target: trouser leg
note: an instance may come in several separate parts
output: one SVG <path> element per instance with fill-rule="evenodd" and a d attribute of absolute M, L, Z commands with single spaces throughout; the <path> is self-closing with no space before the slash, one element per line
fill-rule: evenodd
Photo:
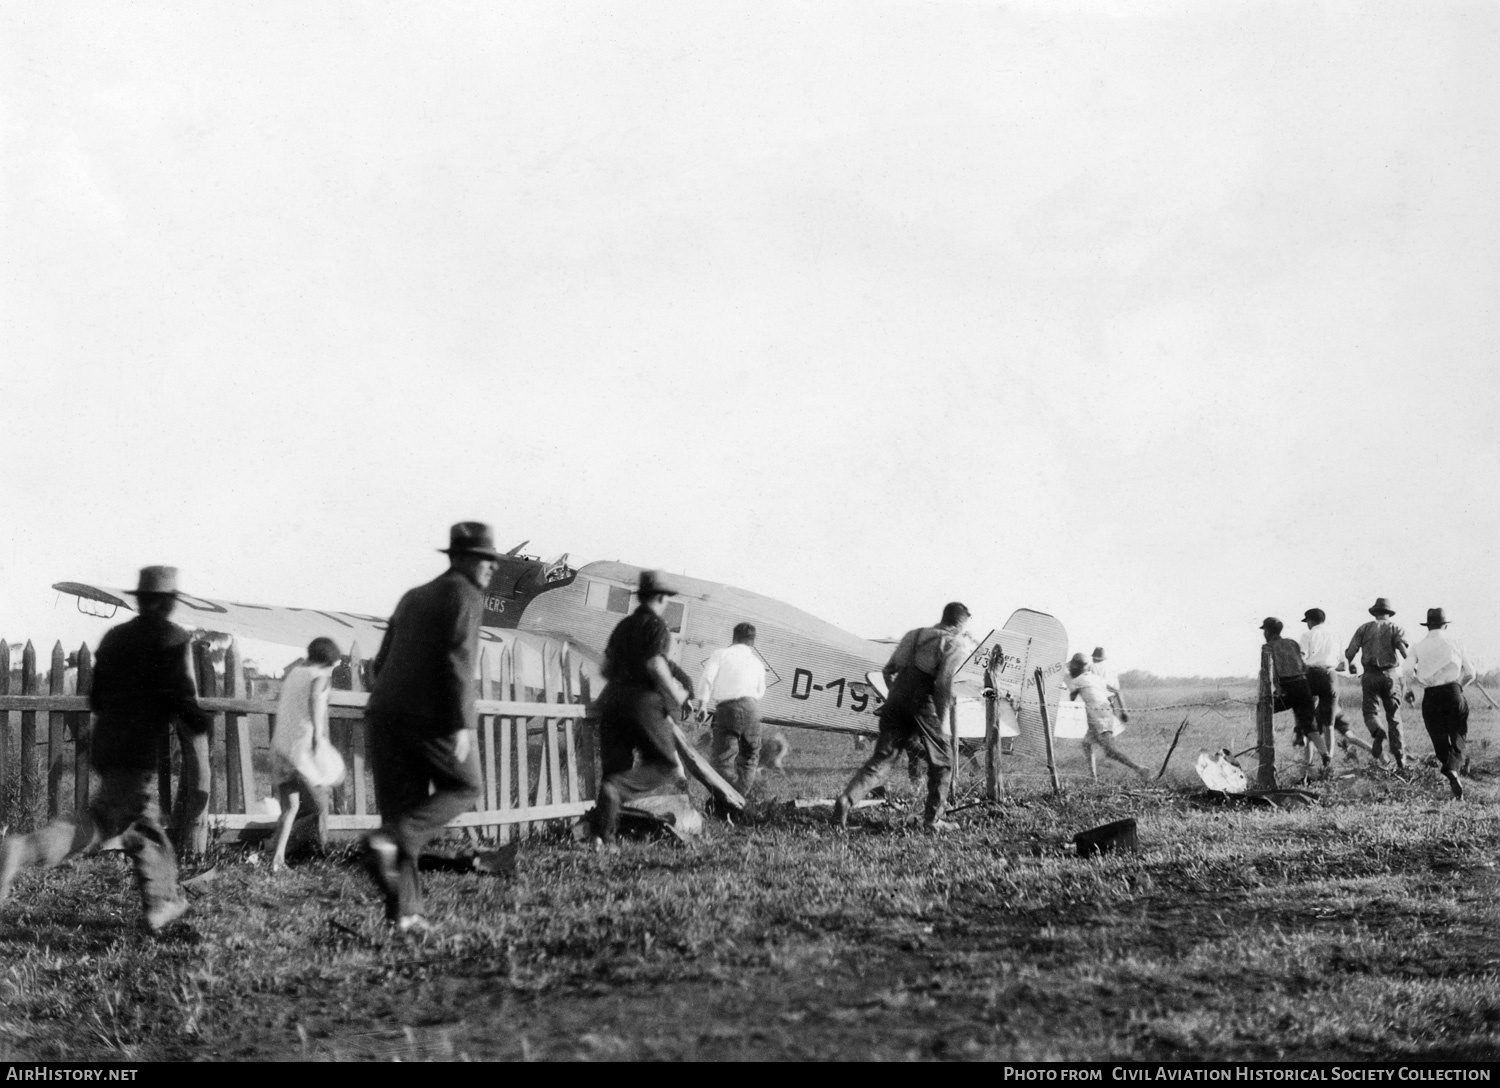
<path fill-rule="evenodd" d="M 132 862 L 136 882 L 144 911 L 149 914 L 155 907 L 174 901 L 180 896 L 176 858 L 167 835 L 153 816 L 137 819 L 123 839 L 124 850 Z"/>
<path fill-rule="evenodd" d="M 925 822 L 930 825 L 942 818 L 947 806 L 947 797 L 952 774 L 952 767 L 929 762 L 927 786 L 927 796 L 924 817 Z"/>
<path fill-rule="evenodd" d="M 714 761 L 716 769 L 725 780 L 735 782 L 741 793 L 747 793 L 757 774 L 761 739 L 757 700 L 748 697 L 723 701 L 716 707 L 714 727 Z"/>
<path fill-rule="evenodd" d="M 1422 711 L 1424 725 L 1433 744 L 1435 754 L 1445 775 L 1456 775 L 1463 766 L 1467 735 L 1468 706 L 1462 691 L 1456 684 L 1427 689 L 1423 696 Z"/>
<path fill-rule="evenodd" d="M 1405 753 L 1400 704 L 1401 686 L 1399 682 L 1391 673 L 1382 674 L 1383 683 L 1378 686 L 1379 696 L 1387 720 L 1388 742 L 1392 757 L 1399 761 L 1404 761 Z"/>
<path fill-rule="evenodd" d="M 102 840 L 90 815 L 85 814 L 80 822 L 56 821 L 30 834 L 12 835 L 0 842 L 0 904 L 9 898 L 13 881 L 20 871 L 28 867 L 48 868 L 58 864 L 70 857 L 86 852 L 97 846 Z"/>
<path fill-rule="evenodd" d="M 899 732 L 882 721 L 881 727 L 873 753 L 851 778 L 842 792 L 842 797 L 851 805 L 861 799 L 882 782 L 906 747 L 906 738 Z"/>
<path fill-rule="evenodd" d="M 728 729 L 716 718 L 712 729 L 711 762 L 718 774 L 727 781 L 734 781 L 739 737 Z"/>
<path fill-rule="evenodd" d="M 457 760 L 454 735 L 416 740 L 410 746 L 419 758 L 420 774 L 432 785 L 430 793 L 397 817 L 393 832 L 399 849 L 400 881 L 398 887 L 398 907 L 401 915 L 422 914 L 424 909 L 418 872 L 418 861 L 424 847 L 454 819 L 474 806 L 482 790 L 476 752 L 473 746 L 463 761 Z"/>
<path fill-rule="evenodd" d="M 600 795 L 595 812 L 595 833 L 604 842 L 612 842 L 617 835 L 620 812 L 623 806 L 634 798 L 648 794 L 672 780 L 676 773 L 676 765 L 657 760 L 639 764 L 627 771 L 610 776 L 601 784 Z"/>
<path fill-rule="evenodd" d="M 100 789 L 90 803 L 90 813 L 94 824 L 96 841 L 100 841 L 123 826 L 122 847 L 131 861 L 144 912 L 149 916 L 154 909 L 181 899 L 176 858 L 171 842 L 160 823 L 156 799 L 155 773 L 140 771 L 102 771 L 100 775 Z"/>
<path fill-rule="evenodd" d="M 1386 733 L 1380 722 L 1381 704 L 1380 689 L 1382 682 L 1388 678 L 1382 672 L 1368 668 L 1360 675 L 1361 691 L 1361 713 L 1367 729 L 1372 739 L 1373 754 L 1378 758 L 1386 738 Z"/>
<path fill-rule="evenodd" d="M 1096 747 L 1104 753 L 1106 757 L 1123 765 L 1140 774 L 1146 774 L 1145 769 L 1135 762 L 1122 751 L 1113 737 L 1102 732 L 1090 739 Z"/>
<path fill-rule="evenodd" d="M 397 917 L 422 913 L 423 905 L 417 867 L 422 848 L 455 817 L 472 808 L 481 790 L 476 750 L 471 750 L 464 761 L 456 759 L 455 736 L 424 737 L 413 724 L 391 719 L 376 719 L 371 722 L 370 755 L 382 821 L 381 833 L 396 844 L 397 869 L 394 887 L 383 887 L 388 916 Z"/>

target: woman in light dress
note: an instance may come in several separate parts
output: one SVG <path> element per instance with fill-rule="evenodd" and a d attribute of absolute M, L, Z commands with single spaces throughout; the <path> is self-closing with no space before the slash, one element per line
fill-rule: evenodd
<path fill-rule="evenodd" d="M 320 848 L 324 845 L 331 789 L 344 779 L 344 762 L 329 738 L 328 709 L 332 670 L 342 656 L 334 640 L 322 636 L 309 643 L 306 659 L 291 666 L 283 679 L 271 739 L 273 780 L 277 782 L 277 797 L 281 805 L 272 870 L 279 871 L 285 863 L 285 852 L 294 835 L 299 844 L 310 840 Z"/>

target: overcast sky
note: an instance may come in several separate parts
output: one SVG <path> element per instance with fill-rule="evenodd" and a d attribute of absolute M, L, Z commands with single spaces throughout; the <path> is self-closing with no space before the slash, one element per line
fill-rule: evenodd
<path fill-rule="evenodd" d="M 72 603 L 47 588 L 60 579 L 131 585 L 139 565 L 173 562 L 200 596 L 386 613 L 404 589 L 438 572 L 450 521 L 490 520 L 504 547 L 657 566 L 774 595 L 868 637 L 932 621 L 949 598 L 969 602 L 981 633 L 1023 605 L 1056 614 L 1078 649 L 1105 643 L 1118 667 L 1203 675 L 1254 671 L 1261 617 L 1322 606 L 1345 639 L 1377 594 L 1391 597 L 1409 631 L 1441 604 L 1484 668 L 1499 665 L 1500 404 L 1494 372 L 1500 329 L 1500 9 L 1489 3 L 642 3 L 308 4 L 5 4 L 0 22 L 0 637 L 81 638 Z"/>

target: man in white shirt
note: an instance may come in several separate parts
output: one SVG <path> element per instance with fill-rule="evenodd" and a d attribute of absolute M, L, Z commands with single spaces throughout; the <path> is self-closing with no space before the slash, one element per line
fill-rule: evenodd
<path fill-rule="evenodd" d="M 1118 677 L 1114 670 L 1107 664 L 1104 647 L 1094 647 L 1089 671 L 1099 676 L 1102 680 L 1108 693 L 1109 702 L 1115 714 L 1123 724 L 1129 722 L 1128 710 L 1125 705 Z"/>
<path fill-rule="evenodd" d="M 1406 698 L 1409 705 L 1416 705 L 1416 688 L 1424 690 L 1421 705 L 1424 723 L 1454 798 L 1461 799 L 1464 792 L 1458 773 L 1463 765 L 1467 734 L 1468 708 L 1463 688 L 1477 679 L 1477 672 L 1461 644 L 1446 632 L 1447 623 L 1443 608 L 1428 609 L 1426 625 L 1430 633 L 1412 648 L 1407 663 L 1408 683 Z"/>
<path fill-rule="evenodd" d="M 753 624 L 742 622 L 734 627 L 732 645 L 716 651 L 705 662 L 696 689 L 698 700 L 714 713 L 711 758 L 717 772 L 727 780 L 734 781 L 741 794 L 747 793 L 757 774 L 761 741 L 758 705 L 766 690 L 764 663 L 754 648 L 756 630 Z"/>
<path fill-rule="evenodd" d="M 1304 613 L 1303 621 L 1307 629 L 1298 639 L 1305 665 L 1307 682 L 1314 702 L 1316 725 L 1322 734 L 1325 748 L 1332 748 L 1332 731 L 1336 730 L 1341 736 L 1341 745 L 1347 747 L 1348 724 L 1339 707 L 1334 678 L 1335 671 L 1342 672 L 1345 666 L 1333 636 L 1326 626 L 1326 614 L 1321 608 L 1310 608 Z"/>
<path fill-rule="evenodd" d="M 1071 658 L 1068 664 L 1068 677 L 1066 682 L 1070 700 L 1077 700 L 1081 697 L 1086 710 L 1088 725 L 1083 744 L 1093 780 L 1098 781 L 1096 749 L 1102 750 L 1106 756 L 1133 770 L 1143 779 L 1150 779 L 1150 772 L 1132 760 L 1120 749 L 1114 739 L 1115 717 L 1104 678 L 1090 669 L 1081 652 Z"/>

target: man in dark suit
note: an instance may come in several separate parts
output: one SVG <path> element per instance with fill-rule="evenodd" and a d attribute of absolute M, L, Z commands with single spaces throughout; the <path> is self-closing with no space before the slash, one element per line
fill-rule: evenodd
<path fill-rule="evenodd" d="M 426 930 L 417 865 L 423 847 L 451 820 L 474 805 L 481 788 L 475 740 L 477 648 L 483 611 L 483 594 L 500 561 L 488 525 L 466 521 L 451 528 L 448 572 L 406 593 L 397 606 L 372 665 L 373 685 L 366 712 L 369 729 L 368 745 L 382 827 L 366 839 L 371 875 L 385 898 L 387 918 L 403 930 Z"/>
<path fill-rule="evenodd" d="M 690 696 L 685 678 L 670 660 L 671 634 L 663 617 L 669 597 L 676 592 L 658 571 L 645 571 L 640 575 L 637 594 L 640 606 L 617 625 L 607 642 L 603 670 L 607 683 L 598 700 L 601 743 L 601 784 L 594 816 L 594 844 L 600 848 L 614 840 L 622 806 L 633 798 L 650 792 L 674 778 L 679 769 L 671 720 Z"/>
<path fill-rule="evenodd" d="M 49 867 L 97 848 L 101 843 L 118 835 L 133 867 L 148 929 L 156 933 L 186 912 L 188 904 L 179 886 L 175 853 L 160 824 L 157 803 L 157 747 L 178 719 L 185 725 L 185 735 L 205 734 L 212 718 L 200 709 L 188 661 L 189 633 L 169 620 L 178 596 L 176 568 L 159 566 L 142 569 L 136 592 L 139 616 L 108 631 L 99 643 L 90 703 L 94 716 L 91 740 L 91 762 L 100 782 L 80 823 L 59 820 L 29 835 L 8 837 L 0 846 L 0 903 L 7 898 L 15 875 L 25 866 Z"/>

